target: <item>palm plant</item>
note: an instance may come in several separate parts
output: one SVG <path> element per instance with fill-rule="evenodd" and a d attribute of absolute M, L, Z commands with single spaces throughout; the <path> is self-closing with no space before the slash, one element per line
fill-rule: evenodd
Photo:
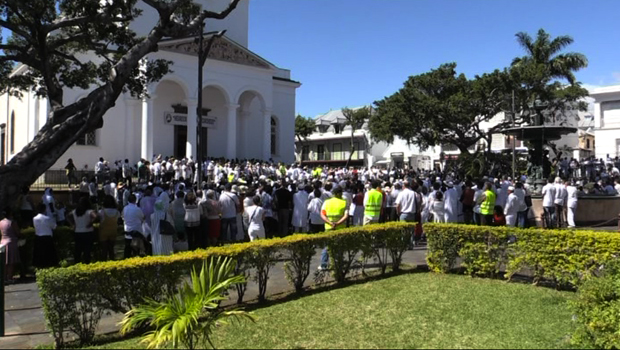
<path fill-rule="evenodd" d="M 227 320 L 238 321 L 245 319 L 255 321 L 254 317 L 250 313 L 237 309 L 223 309 L 219 304 L 226 299 L 225 294 L 232 287 L 245 282 L 245 276 L 234 275 L 236 262 L 230 258 L 219 257 L 205 261 L 199 274 L 194 267 L 191 273 L 191 283 L 185 282 L 182 288 L 175 294 L 162 301 L 146 299 L 144 304 L 136 307 L 126 313 L 121 323 L 121 334 L 125 334 L 134 329 L 145 326 L 153 327 L 155 329 L 144 334 L 142 342 L 150 349 L 157 348 L 169 343 L 175 348 L 182 345 L 189 349 L 193 349 L 198 346 L 215 348 L 212 339 L 212 334 L 218 326 L 228 324 Z"/>
<path fill-rule="evenodd" d="M 579 101 L 583 96 L 587 96 L 587 90 L 583 89 L 577 81 L 574 72 L 586 67 L 588 63 L 586 56 L 580 53 L 571 52 L 563 53 L 562 51 L 575 41 L 569 36 L 560 36 L 553 38 L 544 30 L 540 28 L 534 40 L 528 33 L 520 32 L 516 34 L 518 44 L 525 50 L 526 56 L 514 58 L 511 65 L 511 72 L 515 80 L 522 88 L 517 88 L 516 92 L 524 110 L 529 110 L 531 114 L 540 118 L 535 124 L 543 124 L 543 119 L 536 113 L 537 109 L 549 109 L 554 102 L 559 102 L 560 106 L 567 102 Z M 568 85 L 561 83 L 561 81 L 567 81 Z M 583 108 L 582 104 L 578 104 L 579 109 Z"/>

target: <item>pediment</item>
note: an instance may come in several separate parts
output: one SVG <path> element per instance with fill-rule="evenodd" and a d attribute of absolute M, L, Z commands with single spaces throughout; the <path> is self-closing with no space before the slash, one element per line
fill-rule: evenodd
<path fill-rule="evenodd" d="M 208 58 L 211 59 L 267 69 L 272 68 L 271 64 L 246 48 L 231 41 L 224 37 L 215 39 L 211 47 Z M 159 50 L 164 51 L 172 52 L 196 56 L 198 56 L 199 43 L 193 38 L 188 38 L 181 41 L 173 41 L 160 43 Z M 209 37 L 205 35 L 204 45 L 205 47 Z"/>

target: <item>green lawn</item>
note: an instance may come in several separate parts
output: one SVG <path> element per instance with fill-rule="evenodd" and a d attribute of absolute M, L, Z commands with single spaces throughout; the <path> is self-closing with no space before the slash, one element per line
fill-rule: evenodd
<path fill-rule="evenodd" d="M 257 323 L 228 326 L 217 331 L 215 343 L 218 348 L 465 348 L 565 348 L 569 346 L 568 336 L 571 331 L 571 315 L 565 304 L 574 294 L 533 286 L 486 279 L 473 279 L 465 276 L 419 273 L 407 274 L 316 294 L 256 310 Z M 141 348 L 137 338 L 108 344 L 97 348 Z"/>

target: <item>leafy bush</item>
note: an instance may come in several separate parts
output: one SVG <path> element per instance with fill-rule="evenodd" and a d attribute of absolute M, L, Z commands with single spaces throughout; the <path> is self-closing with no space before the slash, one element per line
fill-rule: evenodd
<path fill-rule="evenodd" d="M 577 286 L 590 277 L 598 268 L 620 252 L 620 237 L 617 233 L 592 231 L 524 229 L 505 227 L 475 226 L 449 224 L 429 224 L 424 226 L 427 234 L 429 252 L 427 256 L 429 267 L 435 272 L 447 272 L 454 267 L 456 260 L 460 257 L 467 273 L 486 276 L 497 274 L 502 266 L 506 266 L 506 276 L 510 277 L 514 274 L 525 269 L 533 273 L 536 281 L 544 278 L 563 284 Z M 510 238 L 514 238 L 515 242 L 508 244 Z"/>
<path fill-rule="evenodd" d="M 125 333 L 139 327 L 147 325 L 156 329 L 146 333 L 142 341 L 149 348 L 158 348 L 170 342 L 175 349 L 180 343 L 189 349 L 194 349 L 198 346 L 203 347 L 210 346 L 215 348 L 211 338 L 213 332 L 216 328 L 226 323 L 226 319 L 247 319 L 254 321 L 253 316 L 247 312 L 235 309 L 225 311 L 219 304 L 226 299 L 225 294 L 233 285 L 245 283 L 245 277 L 234 274 L 236 262 L 234 258 L 219 258 L 206 259 L 199 274 L 194 268 L 191 274 L 191 284 L 185 282 L 183 287 L 175 294 L 171 294 L 161 301 L 146 298 L 144 303 L 127 312 L 121 323 L 121 333 Z"/>
<path fill-rule="evenodd" d="M 293 241 L 284 249 L 285 255 L 288 261 L 284 263 L 285 274 L 287 279 L 294 287 L 296 292 L 298 293 L 302 292 L 305 281 L 310 274 L 310 266 L 312 258 L 316 252 L 317 244 L 311 240 L 302 240 L 300 241 Z"/>
<path fill-rule="evenodd" d="M 327 233 L 308 235 L 296 235 L 284 238 L 261 240 L 175 254 L 170 256 L 157 256 L 139 257 L 118 261 L 99 262 L 87 265 L 79 264 L 63 268 L 44 269 L 37 272 L 37 280 L 48 326 L 52 331 L 58 348 L 64 344 L 64 332 L 69 331 L 80 335 L 86 343 L 92 335 L 89 329 L 95 329 L 101 313 L 106 312 L 125 313 L 143 303 L 144 297 L 159 303 L 165 297 L 177 292 L 180 280 L 195 268 L 199 268 L 209 257 L 229 257 L 236 260 L 235 275 L 246 275 L 250 269 L 256 269 L 260 295 L 264 300 L 270 270 L 279 254 L 287 254 L 289 258 L 289 274 L 296 288 L 302 288 L 309 272 L 309 262 L 312 257 L 309 247 L 330 246 L 338 282 L 344 282 L 357 252 L 361 249 L 363 238 L 376 231 L 379 236 L 390 235 L 390 239 L 401 242 L 410 238 L 393 238 L 412 231 L 415 225 L 410 223 L 393 223 L 391 224 L 350 228 Z M 246 282 L 235 284 L 239 295 L 238 302 L 242 301 Z M 290 257 L 293 249 L 295 258 Z M 83 322 L 77 327 L 77 321 Z"/>
<path fill-rule="evenodd" d="M 605 266 L 600 277 L 588 279 L 579 289 L 577 299 L 571 303 L 571 309 L 574 313 L 577 327 L 572 339 L 574 344 L 584 348 L 593 348 L 616 349 L 620 348 L 620 262 L 616 260 L 609 263 Z"/>

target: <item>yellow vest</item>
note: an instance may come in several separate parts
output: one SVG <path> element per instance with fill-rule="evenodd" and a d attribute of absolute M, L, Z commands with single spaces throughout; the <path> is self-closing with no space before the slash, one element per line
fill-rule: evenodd
<path fill-rule="evenodd" d="M 324 204 L 324 208 L 327 217 L 331 222 L 335 223 L 343 218 L 346 212 L 346 201 L 342 199 L 335 197 L 332 198 L 327 200 Z M 334 229 L 340 229 L 346 227 L 346 223 L 343 223 L 339 225 Z M 332 226 L 326 223 L 325 228 L 326 231 L 332 230 Z"/>
<path fill-rule="evenodd" d="M 486 198 L 484 202 L 482 202 L 480 207 L 480 211 L 482 215 L 493 215 L 494 211 L 494 207 L 496 199 L 496 194 L 489 190 L 488 189 L 485 193 Z"/>
<path fill-rule="evenodd" d="M 368 200 L 365 206 L 365 215 L 368 216 L 375 217 L 380 215 L 383 200 L 383 196 L 381 192 L 380 192 L 375 189 L 373 189 L 368 192 Z"/>
<path fill-rule="evenodd" d="M 234 173 L 230 173 L 228 176 L 228 182 L 232 183 L 234 179 Z"/>

